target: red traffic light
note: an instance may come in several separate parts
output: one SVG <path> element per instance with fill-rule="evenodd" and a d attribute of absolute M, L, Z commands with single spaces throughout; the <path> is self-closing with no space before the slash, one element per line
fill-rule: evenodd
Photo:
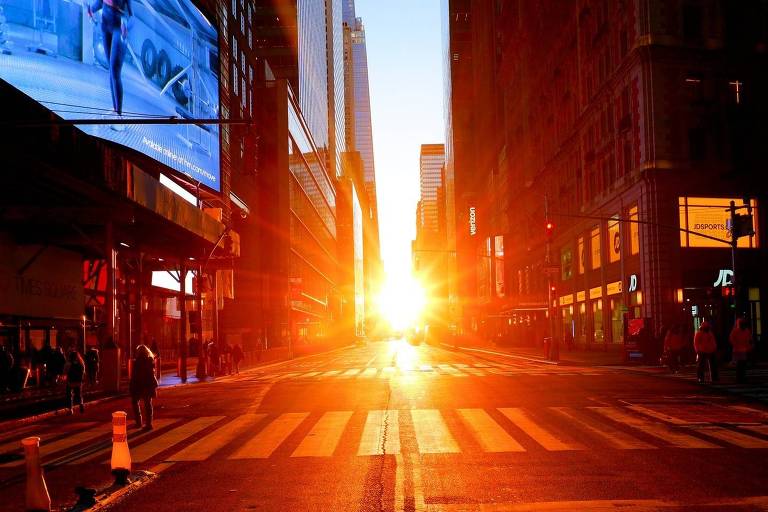
<path fill-rule="evenodd" d="M 551 237 L 553 233 L 554 228 L 554 224 L 553 223 L 548 221 L 546 224 L 545 229 L 546 235 L 549 237 Z"/>
<path fill-rule="evenodd" d="M 550 286 L 550 290 L 553 292 L 557 291 L 556 290 L 556 288 L 553 284 L 553 286 Z"/>

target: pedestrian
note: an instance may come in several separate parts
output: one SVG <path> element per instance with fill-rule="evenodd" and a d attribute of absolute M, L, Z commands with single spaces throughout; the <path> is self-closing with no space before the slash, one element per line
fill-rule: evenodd
<path fill-rule="evenodd" d="M 744 383 L 746 379 L 747 353 L 752 350 L 752 335 L 748 321 L 744 318 L 739 318 L 730 334 L 729 340 L 732 347 L 732 351 L 733 359 L 736 363 L 737 367 L 737 383 Z"/>
<path fill-rule="evenodd" d="M 235 373 L 239 375 L 239 366 L 241 361 L 243 360 L 244 356 L 243 350 L 239 344 L 235 344 L 232 350 L 232 359 Z"/>
<path fill-rule="evenodd" d="M 228 343 L 224 343 L 222 350 L 222 373 L 232 375 L 232 346 Z"/>
<path fill-rule="evenodd" d="M 218 348 L 213 340 L 211 340 L 208 345 L 209 367 L 209 376 L 216 376 L 219 372 L 219 353 Z"/>
<path fill-rule="evenodd" d="M 65 391 L 67 402 L 67 406 L 69 410 L 69 414 L 73 414 L 73 407 L 76 402 L 79 406 L 80 412 L 84 414 L 84 405 L 82 388 L 86 373 L 85 364 L 80 354 L 75 349 L 69 353 L 67 362 L 64 368 L 63 373 L 66 383 Z"/>
<path fill-rule="evenodd" d="M 0 345 L 0 393 L 4 393 L 10 388 L 12 371 L 14 364 L 14 359 L 12 355 L 5 345 Z"/>
<path fill-rule="evenodd" d="M 98 375 L 100 368 L 100 357 L 99 350 L 94 346 L 89 346 L 89 347 L 85 355 L 86 373 L 88 380 L 89 386 L 95 386 L 98 381 Z"/>
<path fill-rule="evenodd" d="M 680 368 L 680 360 L 682 351 L 685 345 L 679 324 L 674 324 L 667 332 L 664 338 L 664 348 L 669 368 L 672 373 L 677 373 Z"/>
<path fill-rule="evenodd" d="M 47 376 L 50 384 L 53 385 L 59 382 L 62 378 L 67 361 L 63 349 L 59 346 L 51 353 L 47 363 Z"/>
<path fill-rule="evenodd" d="M 145 428 L 149 430 L 153 428 L 152 424 L 153 416 L 153 407 L 152 400 L 156 397 L 157 393 L 158 381 L 155 374 L 155 356 L 147 346 L 142 344 L 137 347 L 131 376 L 129 386 L 133 408 L 136 428 L 142 428 L 142 416 L 140 402 L 142 402 L 145 410 L 146 417 Z"/>
<path fill-rule="evenodd" d="M 694 337 L 694 348 L 696 352 L 697 364 L 697 377 L 699 383 L 703 383 L 706 368 L 709 366 L 711 381 L 716 383 L 719 379 L 716 354 L 717 350 L 717 343 L 709 322 L 705 320 L 700 326 Z"/>

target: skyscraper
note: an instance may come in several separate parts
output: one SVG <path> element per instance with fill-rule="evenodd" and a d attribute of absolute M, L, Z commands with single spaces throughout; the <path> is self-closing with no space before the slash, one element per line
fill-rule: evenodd
<path fill-rule="evenodd" d="M 420 155 L 420 196 L 421 204 L 420 227 L 426 236 L 436 236 L 439 232 L 438 209 L 438 189 L 443 186 L 442 178 L 445 161 L 445 146 L 441 144 L 422 144 Z"/>

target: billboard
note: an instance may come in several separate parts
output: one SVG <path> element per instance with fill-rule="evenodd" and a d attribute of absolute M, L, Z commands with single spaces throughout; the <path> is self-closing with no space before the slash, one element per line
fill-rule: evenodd
<path fill-rule="evenodd" d="M 731 237 L 729 226 L 730 216 L 729 208 L 731 200 L 735 201 L 737 207 L 742 207 L 743 199 L 728 198 L 679 197 L 679 211 L 680 227 L 691 232 L 680 231 L 680 241 L 681 247 L 726 248 L 730 246 L 728 242 Z M 755 248 L 759 247 L 758 235 L 747 237 L 738 238 L 738 248 Z M 752 206 L 753 220 L 758 218 L 758 205 L 756 199 L 751 199 L 749 204 Z M 695 235 L 699 233 L 722 240 L 722 242 Z M 758 232 L 756 219 L 754 225 L 755 232 Z M 745 213 L 742 209 L 738 213 Z"/>
<path fill-rule="evenodd" d="M 188 119 L 219 119 L 219 71 L 218 38 L 216 29 L 189 0 L 3 0 L 0 4 L 0 78 L 65 119 L 102 119 L 103 124 L 77 126 L 85 133 L 137 150 L 216 191 L 220 191 L 219 125 L 154 125 L 120 124 L 113 121 L 165 117 Z"/>

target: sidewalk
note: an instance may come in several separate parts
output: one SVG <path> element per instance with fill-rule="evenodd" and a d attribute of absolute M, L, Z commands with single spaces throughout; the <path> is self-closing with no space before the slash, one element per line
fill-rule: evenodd
<path fill-rule="evenodd" d="M 449 344 L 441 344 L 445 347 L 454 348 L 465 351 L 480 354 L 484 352 L 540 363 L 566 365 L 593 366 L 621 365 L 625 363 L 623 351 L 614 349 L 610 350 L 604 350 L 598 346 L 594 350 L 576 349 L 568 351 L 561 348 L 558 361 L 553 361 L 546 358 L 543 347 L 499 345 L 493 343 L 476 340 L 470 343 L 460 343 L 456 346 Z"/>

